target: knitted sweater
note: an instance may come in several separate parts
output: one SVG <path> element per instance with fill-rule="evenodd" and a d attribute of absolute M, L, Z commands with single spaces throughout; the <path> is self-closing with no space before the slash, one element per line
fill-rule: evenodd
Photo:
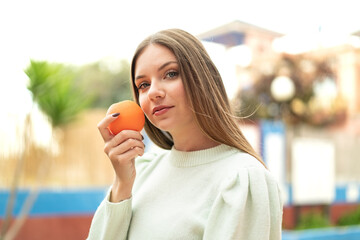
<path fill-rule="evenodd" d="M 195 239 L 216 240 L 240 239 L 245 240 L 274 240 L 281 239 L 282 209 L 282 204 L 277 183 L 268 171 L 253 157 L 234 148 L 224 145 L 220 145 L 213 148 L 198 151 L 188 152 L 178 151 L 174 149 L 156 154 L 145 154 L 136 160 L 137 177 L 134 184 L 132 198 L 116 203 L 109 202 L 109 192 L 98 208 L 93 218 L 88 237 L 89 240 L 111 239 L 150 240 L 191 240 Z"/>

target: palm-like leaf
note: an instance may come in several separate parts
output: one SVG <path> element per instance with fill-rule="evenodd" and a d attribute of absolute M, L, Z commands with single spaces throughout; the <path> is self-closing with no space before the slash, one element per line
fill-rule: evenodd
<path fill-rule="evenodd" d="M 31 61 L 30 65 L 25 71 L 29 79 L 28 89 L 30 90 L 33 96 L 33 100 L 37 103 L 42 111 L 48 116 L 50 121 L 54 127 L 65 125 L 75 119 L 80 112 L 90 104 L 90 99 L 86 97 L 80 89 L 75 87 L 74 81 L 75 77 L 74 73 L 70 68 L 60 64 L 49 63 L 43 61 L 39 62 L 35 61 Z"/>

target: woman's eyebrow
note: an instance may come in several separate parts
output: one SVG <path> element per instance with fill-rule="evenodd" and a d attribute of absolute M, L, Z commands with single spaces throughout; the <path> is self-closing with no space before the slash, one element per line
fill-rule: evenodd
<path fill-rule="evenodd" d="M 158 71 L 160 71 L 164 68 L 170 64 L 175 63 L 177 64 L 177 61 L 170 61 L 168 62 L 167 62 L 162 65 L 158 68 Z"/>
<path fill-rule="evenodd" d="M 136 81 L 137 80 L 145 77 L 145 75 L 139 75 L 138 77 L 137 75 L 134 81 Z"/>

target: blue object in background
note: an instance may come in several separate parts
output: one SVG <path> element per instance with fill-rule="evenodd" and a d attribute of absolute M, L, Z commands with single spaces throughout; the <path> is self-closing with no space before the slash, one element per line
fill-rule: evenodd
<path fill-rule="evenodd" d="M 29 216 L 39 216 L 76 215 L 80 215 L 93 214 L 105 196 L 107 189 L 105 188 L 93 188 L 89 189 L 74 189 L 68 190 L 41 189 L 31 210 Z M 19 190 L 16 197 L 16 201 L 14 206 L 13 213 L 16 217 L 20 212 L 22 207 L 30 191 L 28 190 Z M 9 190 L 0 190 L 0 219 L 5 217 L 6 208 L 10 193 Z"/>
<path fill-rule="evenodd" d="M 360 240 L 360 226 L 351 226 L 347 227 L 326 228 L 320 229 L 314 229 L 294 231 L 283 231 L 282 238 L 282 240 Z"/>
<path fill-rule="evenodd" d="M 261 141 L 261 151 L 262 157 L 265 163 L 268 163 L 266 162 L 270 160 L 268 159 L 267 158 L 267 154 L 265 154 L 267 145 L 266 144 L 266 139 L 269 135 L 274 134 L 275 134 L 282 137 L 284 142 L 283 141 L 284 145 L 286 140 L 285 138 L 285 134 L 286 130 L 285 125 L 282 121 L 277 121 L 264 120 L 260 121 Z M 281 160 L 285 166 L 286 162 L 285 160 L 286 156 L 286 147 L 284 146 L 283 150 L 285 151 L 281 153 L 282 159 Z M 270 150 L 273 151 L 275 150 Z"/>

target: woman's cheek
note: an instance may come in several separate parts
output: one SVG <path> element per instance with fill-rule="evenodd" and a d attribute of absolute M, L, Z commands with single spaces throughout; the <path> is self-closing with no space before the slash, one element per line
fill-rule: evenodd
<path fill-rule="evenodd" d="M 139 98 L 139 102 L 142 109 L 147 118 L 150 120 L 149 117 L 151 117 L 150 111 L 151 111 L 148 101 L 146 101 L 146 98 L 144 96 L 140 95 Z"/>

